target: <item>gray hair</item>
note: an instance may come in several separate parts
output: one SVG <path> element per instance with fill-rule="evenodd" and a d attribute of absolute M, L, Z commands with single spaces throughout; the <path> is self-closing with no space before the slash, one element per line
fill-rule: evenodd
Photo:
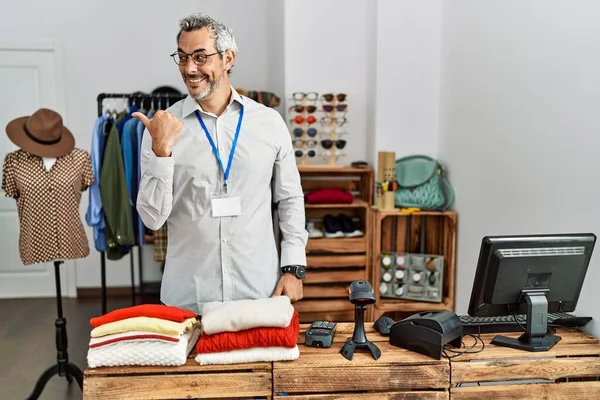
<path fill-rule="evenodd" d="M 218 20 L 216 20 L 209 16 L 204 14 L 197 13 L 187 16 L 179 21 L 179 27 L 180 29 L 177 35 L 177 43 L 179 43 L 179 39 L 183 31 L 189 32 L 206 27 L 208 30 L 211 37 L 214 38 L 216 50 L 221 53 L 231 49 L 237 56 L 238 50 L 237 45 L 231 29 Z M 227 74 L 231 74 L 231 67 Z M 222 59 L 222 54 L 219 55 Z"/>

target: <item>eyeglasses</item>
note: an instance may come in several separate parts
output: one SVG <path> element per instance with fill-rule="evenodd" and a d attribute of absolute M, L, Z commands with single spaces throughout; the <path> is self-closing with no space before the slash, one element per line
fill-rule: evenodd
<path fill-rule="evenodd" d="M 295 149 L 295 153 L 294 153 L 297 158 L 301 158 L 306 155 L 307 156 L 311 158 L 315 157 L 317 153 L 314 149 L 302 150 L 304 149 Z"/>
<path fill-rule="evenodd" d="M 334 153 L 330 150 L 324 150 L 321 154 L 322 157 L 327 159 L 333 157 L 337 160 L 341 158 L 346 157 L 346 155 L 345 153 L 341 151 L 337 151 Z"/>
<path fill-rule="evenodd" d="M 305 110 L 309 113 L 314 113 L 316 110 L 316 106 L 312 105 L 307 106 L 299 105 L 293 105 L 295 106 L 291 106 L 288 110 L 290 112 L 294 111 L 298 113 L 303 113 Z"/>
<path fill-rule="evenodd" d="M 305 144 L 308 148 L 313 148 L 317 146 L 318 141 L 313 139 L 309 140 L 300 139 L 296 139 L 294 140 L 293 141 L 293 146 L 296 150 L 298 148 L 303 148 Z"/>
<path fill-rule="evenodd" d="M 299 115 L 290 120 L 290 122 L 298 124 L 300 124 L 304 123 L 305 119 L 308 124 L 312 124 L 316 122 L 317 121 L 315 117 L 311 115 L 305 118 L 303 116 L 299 116 Z"/>
<path fill-rule="evenodd" d="M 218 54 L 224 53 L 222 51 L 209 54 L 205 54 L 204 52 L 196 52 L 189 54 L 179 51 L 177 51 L 170 55 L 178 66 L 183 66 L 187 65 L 188 59 L 191 56 L 194 63 L 199 66 L 205 65 L 209 57 Z"/>
<path fill-rule="evenodd" d="M 329 112 L 333 111 L 335 109 L 340 112 L 345 111 L 347 110 L 348 104 L 346 103 L 344 104 L 339 104 L 335 105 L 327 104 L 322 105 L 324 111 Z"/>
<path fill-rule="evenodd" d="M 346 117 L 338 117 L 334 118 L 327 116 L 320 119 L 320 123 L 324 126 L 328 126 L 334 123 L 340 126 L 344 125 L 347 121 Z"/>
<path fill-rule="evenodd" d="M 296 137 L 301 137 L 305 133 L 310 137 L 312 137 L 316 136 L 318 132 L 316 128 L 310 128 L 306 130 L 304 130 L 300 128 L 294 128 L 293 133 Z"/>
<path fill-rule="evenodd" d="M 325 139 L 320 141 L 323 148 L 327 149 L 331 149 L 334 144 L 337 149 L 342 149 L 344 148 L 346 144 L 346 140 L 341 139 L 335 140 L 327 139 Z"/>
<path fill-rule="evenodd" d="M 305 99 L 311 101 L 316 101 L 318 97 L 318 93 L 316 92 L 296 92 L 292 94 L 292 98 L 296 101 L 301 101 Z"/>
<path fill-rule="evenodd" d="M 339 102 L 343 102 L 346 98 L 347 95 L 343 93 L 333 94 L 334 93 L 330 93 L 328 94 L 323 94 L 322 96 L 326 101 L 331 102 L 335 97 Z"/>

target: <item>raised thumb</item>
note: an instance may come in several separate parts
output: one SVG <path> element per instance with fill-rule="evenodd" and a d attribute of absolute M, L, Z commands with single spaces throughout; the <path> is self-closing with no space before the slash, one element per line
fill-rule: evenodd
<path fill-rule="evenodd" d="M 130 115 L 140 120 L 144 125 L 147 129 L 149 127 L 150 119 L 147 118 L 143 113 L 139 112 L 135 112 Z"/>

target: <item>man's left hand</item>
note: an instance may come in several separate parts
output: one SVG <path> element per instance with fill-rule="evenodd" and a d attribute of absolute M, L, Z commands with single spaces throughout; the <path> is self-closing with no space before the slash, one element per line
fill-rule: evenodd
<path fill-rule="evenodd" d="M 303 285 L 302 280 L 298 278 L 292 274 L 287 273 L 282 275 L 279 281 L 273 294 L 275 296 L 285 295 L 289 297 L 291 302 L 293 303 L 303 298 Z"/>

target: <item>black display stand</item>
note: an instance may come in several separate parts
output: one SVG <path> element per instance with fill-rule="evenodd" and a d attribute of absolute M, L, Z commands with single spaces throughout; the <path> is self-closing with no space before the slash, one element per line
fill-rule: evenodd
<path fill-rule="evenodd" d="M 534 352 L 548 351 L 561 340 L 562 337 L 547 333 L 547 324 L 548 304 L 546 296 L 547 290 L 542 290 L 536 289 L 534 290 L 525 290 L 522 294 L 526 302 L 527 307 L 526 320 L 526 332 L 522 334 L 518 339 L 500 335 L 494 337 L 491 343 L 496 345 Z"/>
<path fill-rule="evenodd" d="M 352 339 L 347 340 L 341 350 L 342 355 L 348 360 L 352 360 L 356 348 L 367 348 L 371 353 L 375 360 L 379 359 L 381 355 L 380 349 L 372 342 L 367 339 L 364 327 L 364 313 L 368 305 L 363 305 L 355 304 L 355 325 Z"/>
<path fill-rule="evenodd" d="M 57 363 L 46 370 L 38 379 L 32 393 L 27 400 L 37 400 L 41 394 L 46 384 L 53 376 L 57 375 L 61 377 L 65 377 L 70 384 L 74 376 L 79 386 L 83 391 L 83 373 L 77 366 L 69 361 L 68 352 L 67 353 L 68 343 L 66 325 L 66 320 L 63 316 L 60 271 L 60 265 L 64 261 L 54 261 L 55 277 L 57 304 L 57 318 L 55 322 L 56 332 Z"/>

